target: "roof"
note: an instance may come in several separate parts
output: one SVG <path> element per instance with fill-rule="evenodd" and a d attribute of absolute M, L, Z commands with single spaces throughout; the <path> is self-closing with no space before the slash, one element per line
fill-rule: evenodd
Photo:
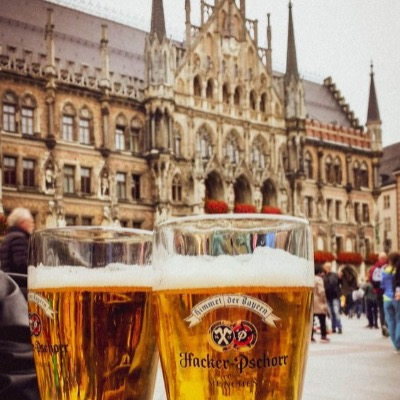
<path fill-rule="evenodd" d="M 351 123 L 328 87 L 324 85 L 306 80 L 302 81 L 304 85 L 305 97 L 306 118 L 313 119 L 322 122 L 331 124 L 335 124 L 350 128 L 351 127 Z"/>
<path fill-rule="evenodd" d="M 144 53 L 145 40 L 147 32 L 112 21 L 41 0 L 14 0 L 3 3 L 0 19 L 0 44 L 16 47 L 19 51 L 26 50 L 32 51 L 32 61 L 36 61 L 47 52 L 45 38 L 45 28 L 47 20 L 47 8 L 54 9 L 53 19 L 55 34 L 55 56 L 66 69 L 74 60 L 78 65 L 74 66 L 78 69 L 86 65 L 94 69 L 102 67 L 100 55 L 101 25 L 105 23 L 108 27 L 108 46 L 110 58 L 110 70 L 115 73 L 143 79 L 145 74 Z M 16 57 L 22 57 L 19 53 Z"/>
<path fill-rule="evenodd" d="M 383 148 L 383 155 L 380 161 L 379 173 L 381 177 L 382 181 L 382 186 L 384 186 L 392 184 L 396 182 L 393 172 L 400 169 L 400 156 L 399 158 L 400 150 L 400 142 Z"/>

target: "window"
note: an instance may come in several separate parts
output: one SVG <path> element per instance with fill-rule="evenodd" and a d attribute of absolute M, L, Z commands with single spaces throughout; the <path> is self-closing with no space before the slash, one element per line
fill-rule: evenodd
<path fill-rule="evenodd" d="M 365 223 L 369 223 L 370 221 L 369 212 L 369 208 L 368 204 L 363 204 L 362 207 L 362 221 Z"/>
<path fill-rule="evenodd" d="M 328 156 L 325 161 L 325 179 L 327 183 L 334 183 L 334 177 L 333 173 L 332 162 L 331 157 Z"/>
<path fill-rule="evenodd" d="M 229 95 L 230 97 L 229 92 L 228 85 L 226 84 L 224 84 L 222 89 L 223 93 L 223 103 L 225 104 L 229 104 Z"/>
<path fill-rule="evenodd" d="M 7 104 L 3 104 L 3 129 L 8 132 L 16 132 L 16 107 L 15 105 Z"/>
<path fill-rule="evenodd" d="M 230 163 L 234 164 L 238 164 L 239 160 L 239 150 L 238 146 L 234 137 L 229 137 L 226 143 L 226 155 Z"/>
<path fill-rule="evenodd" d="M 308 151 L 305 155 L 304 164 L 304 169 L 305 175 L 307 179 L 313 179 L 313 164 L 311 155 Z"/>
<path fill-rule="evenodd" d="M 199 77 L 200 76 L 195 76 L 193 83 L 194 96 L 201 97 L 201 81 Z"/>
<path fill-rule="evenodd" d="M 360 178 L 360 169 L 359 164 L 357 161 L 354 163 L 353 170 L 353 182 L 355 189 L 359 189 L 361 185 Z"/>
<path fill-rule="evenodd" d="M 126 220 L 120 220 L 120 226 L 124 228 L 127 228 L 128 226 L 128 221 Z"/>
<path fill-rule="evenodd" d="M 12 157 L 7 157 L 6 155 L 3 160 L 3 181 L 5 185 L 16 185 L 16 158 Z"/>
<path fill-rule="evenodd" d="M 366 163 L 362 163 L 360 170 L 360 175 L 359 179 L 360 183 L 360 186 L 364 187 L 368 187 L 369 185 L 368 169 Z"/>
<path fill-rule="evenodd" d="M 335 217 L 336 221 L 340 221 L 341 220 L 342 202 L 338 200 L 335 203 Z"/>
<path fill-rule="evenodd" d="M 85 194 L 90 194 L 91 192 L 91 172 L 90 168 L 81 167 L 81 192 Z"/>
<path fill-rule="evenodd" d="M 89 120 L 84 118 L 80 118 L 79 123 L 79 142 L 82 144 L 90 144 L 90 122 Z"/>
<path fill-rule="evenodd" d="M 142 223 L 141 221 L 133 221 L 132 223 L 132 227 L 135 229 L 141 229 Z"/>
<path fill-rule="evenodd" d="M 200 133 L 199 142 L 199 147 L 201 158 L 206 159 L 210 159 L 212 154 L 212 150 L 211 143 L 209 136 L 206 130 L 205 129 L 201 129 Z"/>
<path fill-rule="evenodd" d="M 64 166 L 63 188 L 65 194 L 66 193 L 73 193 L 75 192 L 74 187 L 74 178 L 75 168 L 72 166 Z"/>
<path fill-rule="evenodd" d="M 332 218 L 332 208 L 333 200 L 331 199 L 327 199 L 326 203 L 327 211 L 327 216 L 328 220 L 331 220 Z"/>
<path fill-rule="evenodd" d="M 24 159 L 23 162 L 23 186 L 28 187 L 34 187 L 35 185 L 35 164 L 33 160 L 28 160 Z"/>
<path fill-rule="evenodd" d="M 131 126 L 130 139 L 130 150 L 133 152 L 137 153 L 140 151 L 139 144 L 140 132 L 140 128 L 132 127 Z"/>
<path fill-rule="evenodd" d="M 70 215 L 66 215 L 65 220 L 67 226 L 75 226 L 76 224 L 76 216 Z"/>
<path fill-rule="evenodd" d="M 88 217 L 84 216 L 83 218 L 82 216 L 81 222 L 83 226 L 91 226 L 92 224 L 93 217 L 92 219 L 92 217 Z"/>
<path fill-rule="evenodd" d="M 361 210 L 360 203 L 356 202 L 354 204 L 354 218 L 357 224 L 361 222 Z"/>
<path fill-rule="evenodd" d="M 116 185 L 117 197 L 120 199 L 125 199 L 126 197 L 126 175 L 127 174 L 118 172 L 116 175 Z"/>
<path fill-rule="evenodd" d="M 384 195 L 383 198 L 383 205 L 384 209 L 389 209 L 390 207 L 390 196 L 388 195 Z"/>
<path fill-rule="evenodd" d="M 250 107 L 252 110 L 256 110 L 256 95 L 254 91 L 254 90 L 250 92 L 250 97 L 249 99 Z"/>
<path fill-rule="evenodd" d="M 116 127 L 115 136 L 115 146 L 116 150 L 125 150 L 125 136 L 124 127 L 120 126 L 118 126 Z"/>
<path fill-rule="evenodd" d="M 140 187 L 140 175 L 136 174 L 132 174 L 131 181 L 131 193 L 132 199 L 138 200 L 141 198 Z"/>
<path fill-rule="evenodd" d="M 386 232 L 390 232 L 391 230 L 391 219 L 389 216 L 388 218 L 384 218 L 384 231 Z"/>
<path fill-rule="evenodd" d="M 206 93 L 207 100 L 208 99 L 212 100 L 214 96 L 213 97 L 213 92 L 214 88 L 213 81 L 210 78 L 207 82 Z"/>
<path fill-rule="evenodd" d="M 304 203 L 304 208 L 306 216 L 306 217 L 311 218 L 313 217 L 313 197 L 309 196 L 305 196 Z"/>
<path fill-rule="evenodd" d="M 62 118 L 62 138 L 67 141 L 73 141 L 74 137 L 73 133 L 73 124 L 74 120 L 72 116 L 64 115 Z"/>
<path fill-rule="evenodd" d="M 340 185 L 342 182 L 342 168 L 341 163 L 339 158 L 336 158 L 333 167 L 333 183 Z"/>
<path fill-rule="evenodd" d="M 26 107 L 22 107 L 21 112 L 21 132 L 22 134 L 33 135 L 34 110 L 31 108 Z"/>
<path fill-rule="evenodd" d="M 240 106 L 241 102 L 241 91 L 239 87 L 235 89 L 234 96 L 234 102 L 235 106 Z"/>
<path fill-rule="evenodd" d="M 178 174 L 174 176 L 172 183 L 172 200 L 177 202 L 181 202 L 182 200 L 182 184 L 180 174 L 179 176 Z"/>
<path fill-rule="evenodd" d="M 343 237 L 340 236 L 336 236 L 335 240 L 336 242 L 336 252 L 339 253 L 343 251 Z"/>

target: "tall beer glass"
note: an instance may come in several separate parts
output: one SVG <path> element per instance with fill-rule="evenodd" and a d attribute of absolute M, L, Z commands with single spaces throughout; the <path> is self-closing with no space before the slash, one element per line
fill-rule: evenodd
<path fill-rule="evenodd" d="M 153 250 L 153 264 L 159 277 L 154 288 L 157 338 L 167 396 L 170 400 L 252 399 L 297 400 L 301 398 L 308 346 L 311 332 L 312 292 L 314 277 L 312 240 L 308 222 L 298 218 L 249 214 L 205 216 L 184 218 L 167 221 L 156 226 Z"/>
<path fill-rule="evenodd" d="M 155 343 L 151 291 L 154 274 L 151 264 L 152 232 L 128 229 L 91 227 L 73 227 L 42 230 L 33 234 L 30 243 L 28 281 L 29 316 L 33 350 L 40 392 L 42 400 L 89 400 L 152 399 L 155 375 L 158 359 Z"/>

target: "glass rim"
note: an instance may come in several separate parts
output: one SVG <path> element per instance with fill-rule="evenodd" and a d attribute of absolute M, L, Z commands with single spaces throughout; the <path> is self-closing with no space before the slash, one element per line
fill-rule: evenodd
<path fill-rule="evenodd" d="M 77 225 L 79 226 L 56 227 L 52 228 L 43 228 L 35 230 L 31 235 L 31 237 L 35 236 L 59 238 L 69 239 L 80 238 L 79 235 L 85 232 L 91 235 L 84 239 L 88 241 L 95 239 L 96 235 L 107 234 L 112 235 L 109 239 L 119 239 L 124 240 L 135 237 L 142 237 L 151 239 L 153 235 L 153 231 L 133 228 L 114 226 L 103 226 L 99 225 L 87 226 Z"/>
<path fill-rule="evenodd" d="M 287 215 L 277 214 L 248 213 L 235 213 L 228 214 L 202 214 L 193 216 L 189 216 L 170 218 L 155 224 L 154 230 L 180 224 L 197 223 L 197 222 L 210 220 L 211 221 L 243 221 L 248 220 L 269 221 L 291 223 L 303 225 L 304 227 L 311 226 L 309 220 L 305 218 Z"/>

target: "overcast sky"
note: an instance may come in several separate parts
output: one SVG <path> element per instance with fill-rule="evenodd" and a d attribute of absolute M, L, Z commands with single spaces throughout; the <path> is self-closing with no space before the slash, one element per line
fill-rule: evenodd
<path fill-rule="evenodd" d="M 370 66 L 372 60 L 374 65 L 375 80 L 383 132 L 383 145 L 386 146 L 400 141 L 400 0 L 293 0 L 293 12 L 298 64 L 301 75 L 305 78 L 322 83 L 323 79 L 330 75 L 362 125 L 366 123 L 370 78 Z M 271 13 L 273 69 L 284 72 L 286 62 L 288 7 L 288 0 L 246 0 L 247 18 L 259 20 L 259 45 L 265 48 L 267 13 Z M 60 4 L 90 12 L 147 30 L 150 28 L 151 0 L 47 0 Z M 182 41 L 185 28 L 184 0 L 164 0 L 167 35 Z M 191 0 L 192 24 L 199 25 L 200 0 Z M 214 5 L 214 0 L 210 0 L 206 2 Z"/>

